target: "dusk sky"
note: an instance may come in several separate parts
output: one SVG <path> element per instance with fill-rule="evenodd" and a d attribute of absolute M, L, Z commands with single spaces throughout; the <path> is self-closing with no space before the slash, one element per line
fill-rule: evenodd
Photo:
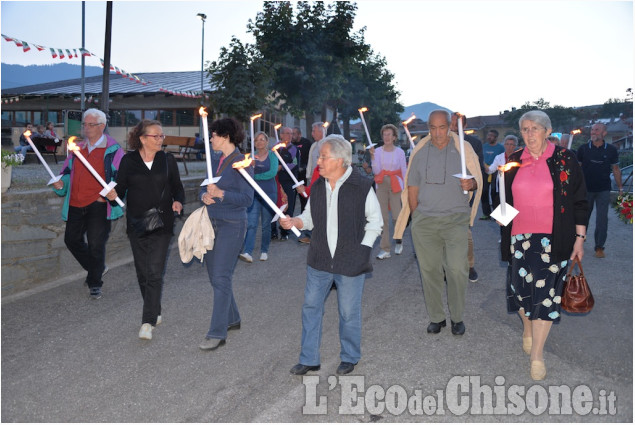
<path fill-rule="evenodd" d="M 358 2 L 356 28 L 367 27 L 366 40 L 376 52 L 386 57 L 389 70 L 394 73 L 403 106 L 429 101 L 470 116 L 496 114 L 503 110 L 542 98 L 554 105 L 577 106 L 603 103 L 610 98 L 624 98 L 627 88 L 633 87 L 633 1 L 385 1 L 362 0 Z M 216 60 L 221 46 L 227 46 L 233 34 L 251 44 L 253 39 L 246 31 L 246 25 L 262 7 L 262 1 L 117 1 L 113 5 L 112 64 L 132 73 L 164 71 L 200 71 L 201 51 L 201 22 L 195 15 L 200 12 L 208 16 L 205 26 L 205 60 Z M 1 34 L 28 42 L 32 48 L 27 52 L 2 39 L 0 52 L 3 63 L 28 65 L 58 63 L 47 50 L 39 52 L 32 44 L 64 49 L 81 47 L 81 1 L 57 2 L 1 1 Z M 105 1 L 87 1 L 86 6 L 86 48 L 101 58 L 104 50 Z M 87 65 L 99 66 L 99 58 L 88 58 Z M 80 59 L 63 59 L 69 63 L 80 64 Z"/>

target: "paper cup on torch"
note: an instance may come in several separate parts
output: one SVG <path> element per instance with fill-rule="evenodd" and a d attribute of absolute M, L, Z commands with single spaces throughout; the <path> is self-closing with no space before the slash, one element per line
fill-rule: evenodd
<path fill-rule="evenodd" d="M 47 184 L 50 185 L 60 180 L 62 176 L 61 175 L 55 176 L 54 174 L 44 159 L 39 151 L 30 138 L 31 133 L 28 129 L 24 134 L 25 138 L 40 161 L 47 171 L 51 178 Z"/>
<path fill-rule="evenodd" d="M 295 176 L 291 171 L 277 150 L 285 146 L 285 143 L 279 143 L 272 148 L 272 150 L 277 157 L 280 163 L 294 182 L 294 184 L 292 187 L 294 189 L 301 185 L 305 184 L 304 180 L 299 182 Z M 308 198 L 307 194 L 303 192 L 302 195 L 303 197 Z"/>
<path fill-rule="evenodd" d="M 199 111 L 203 125 L 203 140 L 205 148 L 206 161 L 207 171 L 207 178 L 202 182 L 200 186 L 205 186 L 209 184 L 214 184 L 220 180 L 220 177 L 214 177 L 213 174 L 211 160 L 211 154 L 209 134 L 207 118 L 208 115 L 204 107 L 201 106 Z"/>
<path fill-rule="evenodd" d="M 280 209 L 253 179 L 244 169 L 250 165 L 252 161 L 249 157 L 249 154 L 245 155 L 245 160 L 236 162 L 232 164 L 232 167 L 238 170 L 240 173 L 247 181 L 252 187 L 272 209 L 275 213 L 281 217 L 285 216 L 283 212 Z M 301 234 L 300 231 L 294 226 L 291 229 L 298 238 Z"/>
<path fill-rule="evenodd" d="M 98 182 L 103 186 L 103 190 L 98 193 L 104 197 L 116 186 L 116 182 L 112 181 L 107 184 L 99 174 L 83 155 L 79 146 L 77 146 L 74 142 L 75 137 L 74 136 L 69 139 L 68 144 L 68 149 L 73 151 L 74 155 L 79 159 Z M 118 196 L 115 201 L 123 208 L 125 205 L 121 199 Z"/>
<path fill-rule="evenodd" d="M 510 162 L 498 168 L 498 184 L 500 203 L 498 207 L 489 215 L 505 226 L 506 226 L 512 221 L 519 212 L 517 209 L 506 203 L 505 182 L 505 172 L 514 167 L 520 166 L 520 164 L 515 162 Z"/>

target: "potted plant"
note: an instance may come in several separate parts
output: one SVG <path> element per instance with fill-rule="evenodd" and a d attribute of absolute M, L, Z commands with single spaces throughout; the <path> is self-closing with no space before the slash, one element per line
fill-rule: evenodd
<path fill-rule="evenodd" d="M 1 153 L 2 173 L 0 178 L 1 182 L 2 192 L 5 192 L 10 186 L 11 182 L 12 170 L 12 166 L 17 165 L 21 165 L 24 160 L 24 156 L 19 153 L 15 153 L 8 151 L 2 150 Z"/>

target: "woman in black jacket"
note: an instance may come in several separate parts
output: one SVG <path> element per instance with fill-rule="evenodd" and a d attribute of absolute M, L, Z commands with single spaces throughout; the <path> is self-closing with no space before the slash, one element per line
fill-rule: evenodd
<path fill-rule="evenodd" d="M 173 233 L 175 212 L 180 214 L 183 208 L 184 196 L 184 189 L 180 179 L 178 166 L 173 156 L 162 151 L 163 140 L 165 139 L 160 122 L 152 120 L 143 120 L 134 127 L 129 134 L 128 144 L 132 151 L 123 156 L 116 179 L 117 187 L 107 195 L 112 201 L 117 195 L 121 198 L 126 197 L 127 211 L 127 231 L 131 245 L 139 285 L 143 299 L 142 324 L 138 338 L 152 340 L 152 329 L 161 322 L 161 299 L 164 273 L 168 249 Z M 150 232 L 145 231 L 139 220 L 149 210 L 157 207 L 163 226 Z"/>
<path fill-rule="evenodd" d="M 520 211 L 512 223 L 503 228 L 501 246 L 502 259 L 509 262 L 510 268 L 507 285 L 508 312 L 518 312 L 524 325 L 523 338 L 523 350 L 530 355 L 530 374 L 533 380 L 542 380 L 547 375 L 543 357 L 543 349 L 552 324 L 560 319 L 562 289 L 569 261 L 577 256 L 581 260 L 584 254 L 583 243 L 586 238 L 586 229 L 588 218 L 588 207 L 585 184 L 581 169 L 573 153 L 548 141 L 547 137 L 551 132 L 551 122 L 547 114 L 538 110 L 526 112 L 518 122 L 526 147 L 509 155 L 507 162 L 519 164 L 505 173 L 505 191 L 507 202 Z"/>

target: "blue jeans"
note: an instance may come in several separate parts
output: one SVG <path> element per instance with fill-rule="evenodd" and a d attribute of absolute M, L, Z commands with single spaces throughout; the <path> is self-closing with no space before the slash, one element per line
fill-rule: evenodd
<path fill-rule="evenodd" d="M 321 342 L 324 306 L 334 280 L 337 290 L 339 317 L 339 330 L 341 350 L 340 355 L 341 361 L 356 364 L 361 357 L 361 304 L 365 278 L 365 274 L 353 277 L 345 276 L 317 270 L 307 265 L 307 280 L 305 290 L 305 298 L 302 310 L 302 335 L 300 363 L 304 365 L 315 366 L 320 364 L 320 355 L 319 351 Z"/>
<path fill-rule="evenodd" d="M 600 192 L 587 192 L 587 200 L 589 204 L 589 220 L 593 211 L 594 203 L 597 205 L 596 214 L 596 222 L 594 235 L 595 243 L 595 249 L 599 248 L 603 249 L 607 238 L 608 220 L 608 212 L 610 191 L 602 191 Z"/>
<path fill-rule="evenodd" d="M 107 206 L 105 202 L 96 201 L 85 207 L 75 207 L 69 206 L 68 216 L 66 224 L 64 241 L 69 250 L 79 263 L 88 273 L 86 281 L 90 288 L 101 287 L 103 283 L 101 279 L 105 266 L 106 244 L 111 228 L 111 223 L 107 218 Z"/>
<path fill-rule="evenodd" d="M 27 151 L 33 151 L 32 147 L 29 145 L 24 145 L 22 146 L 16 146 L 14 149 L 15 153 L 20 153 L 24 156 L 26 156 Z"/>
<path fill-rule="evenodd" d="M 255 193 L 252 205 L 247 209 L 247 232 L 245 237 L 244 252 L 252 255 L 254 248 L 259 219 L 261 218 L 261 244 L 260 253 L 267 253 L 271 240 L 271 221 L 275 213 L 260 196 L 259 194 Z M 277 197 L 277 192 L 266 193 L 272 200 L 275 204 Z"/>
<path fill-rule="evenodd" d="M 213 288 L 213 308 L 210 327 L 206 338 L 226 339 L 228 326 L 240 322 L 240 315 L 233 295 L 232 282 L 233 273 L 240 253 L 246 230 L 246 219 L 224 219 L 210 218 L 215 232 L 214 249 L 206 253 L 204 257 L 210 281 Z"/>
<path fill-rule="evenodd" d="M 142 323 L 148 323 L 155 327 L 157 318 L 161 313 L 161 302 L 163 282 L 168 249 L 172 236 L 171 232 L 163 231 L 158 231 L 147 235 L 137 235 L 133 233 L 128 234 L 133 255 L 136 273 L 139 286 L 143 300 Z"/>
<path fill-rule="evenodd" d="M 293 182 L 282 181 L 280 184 L 288 199 L 288 209 L 286 210 L 286 214 L 292 217 L 294 216 L 295 208 L 296 190 L 292 188 Z M 280 227 L 280 232 L 281 236 L 288 236 L 291 230 L 287 230 Z"/>

